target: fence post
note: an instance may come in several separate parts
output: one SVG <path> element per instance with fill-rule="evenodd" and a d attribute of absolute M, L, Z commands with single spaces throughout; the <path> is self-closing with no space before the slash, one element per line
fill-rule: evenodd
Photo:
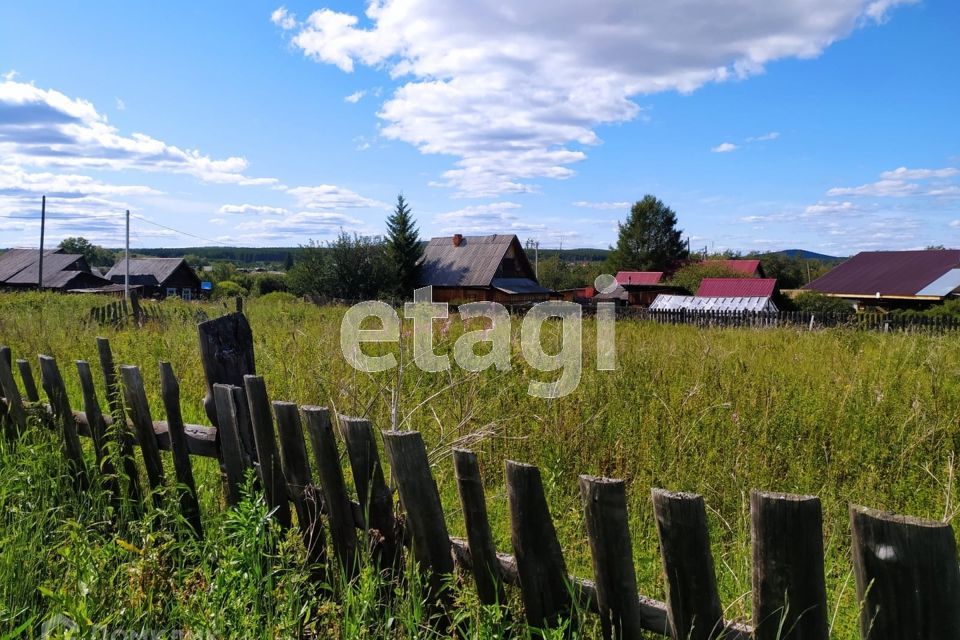
<path fill-rule="evenodd" d="M 41 383 L 48 397 L 56 421 L 60 423 L 62 430 L 64 449 L 70 470 L 74 478 L 75 486 L 78 490 L 87 490 L 90 485 L 76 423 L 69 402 L 65 386 L 55 359 L 45 355 L 40 355 Z"/>
<path fill-rule="evenodd" d="M 643 629 L 639 604 L 631 541 L 628 524 L 625 483 L 619 480 L 581 475 L 579 481 L 581 495 L 596 581 L 598 606 L 602 632 L 605 639 L 640 638 Z"/>
<path fill-rule="evenodd" d="M 570 582 L 565 563 L 543 490 L 540 473 L 537 467 L 512 461 L 506 461 L 506 478 L 511 524 L 511 539 L 515 554 L 523 602 L 528 625 L 538 629 L 561 626 L 562 621 L 569 619 L 571 627 L 575 624 Z"/>
<path fill-rule="evenodd" d="M 465 449 L 453 449 L 454 466 L 461 506 L 464 516 L 468 542 L 477 592 L 481 603 L 487 605 L 498 604 L 502 606 L 506 605 L 506 596 L 500 572 L 500 567 L 489 523 L 483 486 L 476 454 Z"/>
<path fill-rule="evenodd" d="M 442 611 L 441 626 L 446 627 L 448 614 L 453 601 L 452 593 L 446 582 L 454 569 L 450 540 L 436 484 L 432 476 L 425 446 L 419 431 L 382 431 L 384 445 L 406 515 L 406 524 L 412 536 L 412 546 L 415 558 L 426 575 L 429 587 L 427 598 Z"/>
<path fill-rule="evenodd" d="M 98 337 L 96 340 L 101 368 L 103 374 L 108 405 L 113 421 L 113 426 L 117 437 L 124 469 L 128 482 L 128 491 L 131 502 L 138 510 L 142 500 L 142 495 L 139 478 L 139 472 L 136 465 L 130 433 L 126 427 L 127 423 L 121 400 L 116 378 L 116 370 L 110 344 L 107 338 Z"/>
<path fill-rule="evenodd" d="M 751 491 L 753 573 L 753 615 L 755 640 L 828 640 L 828 634 L 821 505 L 818 497 Z"/>
<path fill-rule="evenodd" d="M 724 629 L 721 604 L 717 590 L 713 559 L 711 554 L 705 508 L 702 496 L 689 493 L 675 493 L 656 488 L 651 491 L 660 545 L 664 576 L 667 588 L 667 610 L 673 638 L 689 640 L 707 640 L 720 636 Z"/>
<path fill-rule="evenodd" d="M 213 385 L 219 383 L 243 387 L 245 376 L 256 374 L 252 331 L 243 313 L 234 313 L 199 323 L 198 330 L 201 360 L 206 382 L 206 394 L 203 400 L 205 411 L 213 426 L 218 426 L 216 406 L 213 394 Z"/>
<path fill-rule="evenodd" d="M 297 513 L 298 524 L 306 549 L 309 563 L 315 567 L 315 571 L 325 559 L 326 544 L 322 523 L 320 519 L 320 498 L 319 491 L 313 484 L 298 408 L 295 403 L 278 401 L 273 401 L 273 407 L 276 418 L 282 469 L 289 495 L 293 502 Z M 322 572 L 318 572 L 317 578 L 322 577 Z"/>
<path fill-rule="evenodd" d="M 39 395 L 30 364 L 26 359 L 17 359 L 16 362 L 23 384 L 26 397 L 29 402 L 39 402 Z"/>
<path fill-rule="evenodd" d="M 304 406 L 301 411 L 311 443 L 320 479 L 320 485 L 324 496 L 332 542 L 337 559 L 348 580 L 353 580 L 357 573 L 358 566 L 356 529 L 351 506 L 345 484 L 336 443 L 328 410 L 324 407 Z"/>
<path fill-rule="evenodd" d="M 392 492 L 386 485 L 371 424 L 367 419 L 340 416 L 339 421 L 343 438 L 345 442 L 360 507 L 366 522 L 366 529 L 374 531 L 370 543 L 374 559 L 382 569 L 397 573 L 402 569 L 403 561 L 401 547 L 398 541 L 393 507 Z"/>
<path fill-rule="evenodd" d="M 0 352 L 0 391 L 6 399 L 6 413 L 8 413 L 7 431 L 6 435 L 8 440 L 12 442 L 16 440 L 20 434 L 26 430 L 26 414 L 19 389 L 16 384 L 11 369 L 11 353 L 9 347 L 1 347 Z"/>
<path fill-rule="evenodd" d="M 892 639 L 935 638 L 960 638 L 960 579 L 954 535 L 950 524 L 880 512 L 852 504 L 850 509 L 853 543 L 853 554 L 858 600 L 863 603 L 861 611 L 861 637 Z"/>
<path fill-rule="evenodd" d="M 164 471 L 155 432 L 153 428 L 153 422 L 139 368 L 131 365 L 122 365 L 120 369 L 124 397 L 143 457 L 151 492 L 152 500 L 156 508 L 162 505 L 162 499 L 160 490 L 164 484 Z"/>
<path fill-rule="evenodd" d="M 77 360 L 76 365 L 84 402 L 84 412 L 86 416 L 94 449 L 98 469 L 106 479 L 105 485 L 114 500 L 119 499 L 120 495 L 115 470 L 106 447 L 106 426 L 100 406 L 96 396 L 92 373 L 88 361 Z"/>
<path fill-rule="evenodd" d="M 220 442 L 220 451 L 223 468 L 223 480 L 227 505 L 233 507 L 241 501 L 241 487 L 245 480 L 245 470 L 253 466 L 251 460 L 244 455 L 238 428 L 239 412 L 246 409 L 246 400 L 242 389 L 231 385 L 215 384 L 213 388 L 219 426 L 217 431 Z"/>
<path fill-rule="evenodd" d="M 184 433 L 184 425 L 180 405 L 180 391 L 179 384 L 169 362 L 160 362 L 161 393 L 167 418 L 169 439 L 177 481 L 183 488 L 178 487 L 179 506 L 181 511 L 197 538 L 203 538 L 203 533 L 200 511 L 190 458 Z"/>
<path fill-rule="evenodd" d="M 256 446 L 257 458 L 256 466 L 268 506 L 275 511 L 275 516 L 281 527 L 288 528 L 291 523 L 291 514 L 274 434 L 273 419 L 264 381 L 261 376 L 247 375 L 243 379 Z"/>

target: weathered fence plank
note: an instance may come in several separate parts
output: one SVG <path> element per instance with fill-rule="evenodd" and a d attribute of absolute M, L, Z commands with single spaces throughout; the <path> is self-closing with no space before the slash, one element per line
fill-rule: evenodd
<path fill-rule="evenodd" d="M 37 387 L 35 381 L 32 370 L 29 363 L 26 359 L 17 359 L 16 362 L 24 388 L 24 393 L 28 402 L 39 402 L 40 400 Z"/>
<path fill-rule="evenodd" d="M 61 428 L 64 446 L 64 450 L 77 490 L 87 490 L 90 485 L 86 467 L 83 457 L 83 452 L 64 383 L 55 359 L 42 354 L 39 358 L 41 374 L 41 382 L 50 403 L 55 420 Z"/>
<path fill-rule="evenodd" d="M 472 563 L 472 569 L 479 598 L 482 603 L 487 605 L 496 604 L 505 605 L 506 599 L 498 558 L 489 523 L 483 486 L 476 454 L 465 449 L 453 449 L 454 468 L 462 510 L 464 517 Z"/>
<path fill-rule="evenodd" d="M 181 512 L 198 539 L 204 537 L 200 510 L 192 468 L 186 441 L 180 403 L 180 390 L 179 383 L 169 362 L 160 362 L 161 394 L 167 418 L 168 430 L 176 478 L 178 485 L 178 499 Z"/>
<path fill-rule="evenodd" d="M 861 638 L 889 640 L 914 640 L 940 638 L 960 638 L 960 573 L 953 530 L 949 524 L 880 512 L 851 504 L 850 511 L 854 567 L 856 578 L 858 601 L 862 602 L 861 617 Z"/>
<path fill-rule="evenodd" d="M 574 625 L 574 610 L 572 606 L 571 587 L 565 563 L 543 490 L 540 473 L 537 467 L 512 461 L 506 461 L 506 478 L 511 524 L 511 539 L 514 550 L 527 623 L 535 629 L 554 628 L 568 620 Z"/>
<path fill-rule="evenodd" d="M 241 488 L 245 480 L 246 468 L 252 468 L 252 462 L 243 453 L 238 427 L 238 413 L 241 408 L 246 409 L 246 399 L 242 388 L 230 385 L 215 384 L 213 388 L 219 426 L 218 431 L 224 474 L 223 478 L 226 502 L 228 506 L 234 506 L 239 503 L 242 497 Z"/>
<path fill-rule="evenodd" d="M 317 566 L 325 560 L 326 541 L 320 515 L 320 491 L 314 486 L 297 405 L 290 402 L 274 401 L 273 405 L 278 431 L 282 469 L 289 495 L 293 502 L 297 513 L 298 525 L 306 547 L 309 562 Z"/>
<path fill-rule="evenodd" d="M 354 580 L 358 570 L 357 537 L 353 512 L 347 492 L 329 412 L 326 408 L 314 406 L 302 406 L 301 411 L 311 443 L 320 479 L 320 485 L 323 492 L 333 547 L 340 566 L 348 580 Z"/>
<path fill-rule="evenodd" d="M 286 488 L 275 438 L 272 414 L 264 381 L 262 376 L 246 375 L 243 379 L 257 452 L 256 466 L 268 506 L 273 510 L 277 521 L 282 527 L 287 528 L 291 525 L 291 515 Z"/>
<path fill-rule="evenodd" d="M 406 526 L 412 535 L 412 544 L 414 555 L 422 570 L 426 572 L 429 588 L 427 599 L 448 613 L 453 601 L 452 594 L 446 583 L 454 568 L 448 533 L 438 491 L 430 469 L 425 446 L 419 431 L 382 431 L 384 444 L 403 507 L 407 515 Z"/>
<path fill-rule="evenodd" d="M 11 366 L 11 350 L 7 347 L 0 347 L 0 391 L 6 399 L 5 413 L 7 414 L 6 421 L 6 436 L 9 441 L 15 441 L 26 428 L 26 414 L 21 395 L 13 376 Z"/>
<path fill-rule="evenodd" d="M 154 505 L 158 508 L 162 503 L 162 494 L 161 490 L 164 484 L 164 471 L 151 415 L 139 367 L 129 365 L 120 366 L 122 385 L 126 407 L 133 425 L 141 451 Z"/>
<path fill-rule="evenodd" d="M 751 491 L 751 504 L 753 569 L 753 617 L 756 640 L 827 640 L 828 634 L 821 505 L 817 497 Z"/>
<path fill-rule="evenodd" d="M 90 434 L 94 447 L 95 456 L 98 468 L 105 480 L 105 486 L 107 490 L 116 501 L 120 498 L 120 493 L 115 470 L 107 449 L 106 425 L 96 394 L 91 368 L 86 361 L 78 360 L 76 366 L 83 396 L 85 415 L 88 419 Z"/>
<path fill-rule="evenodd" d="M 139 509 L 143 497 L 140 485 L 139 473 L 135 460 L 132 440 L 126 430 L 119 427 L 126 424 L 126 418 L 124 413 L 120 391 L 117 384 L 116 370 L 110 344 L 107 338 L 97 337 L 96 340 L 101 368 L 104 379 L 105 389 L 109 410 L 113 421 L 106 421 L 107 426 L 116 425 L 115 429 L 124 473 L 127 479 L 127 493 L 132 505 Z"/>
<path fill-rule="evenodd" d="M 213 426 L 218 426 L 216 408 L 213 392 L 213 384 L 228 384 L 239 387 L 244 387 L 244 376 L 256 374 L 252 331 L 246 318 L 242 313 L 234 313 L 200 323 L 198 327 L 200 354 L 206 382 L 206 394 L 203 400 L 205 411 Z"/>
<path fill-rule="evenodd" d="M 711 554 L 704 501 L 701 496 L 688 493 L 676 493 L 654 488 L 652 496 L 667 590 L 667 607 L 672 637 L 690 640 L 706 640 L 719 637 L 725 628 L 716 582 L 713 559 Z"/>
<path fill-rule="evenodd" d="M 608 640 L 617 639 L 639 638 L 644 627 L 637 595 L 637 587 L 628 522 L 625 483 L 621 480 L 581 475 L 580 480 L 580 490 L 596 581 L 598 605 L 603 636 Z M 665 634 L 670 630 L 663 628 L 658 631 Z"/>

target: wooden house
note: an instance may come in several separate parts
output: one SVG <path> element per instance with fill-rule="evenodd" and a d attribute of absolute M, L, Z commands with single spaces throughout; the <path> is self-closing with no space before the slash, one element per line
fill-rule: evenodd
<path fill-rule="evenodd" d="M 42 276 L 43 289 L 66 291 L 83 288 L 96 288 L 111 284 L 108 280 L 93 273 L 83 255 L 77 254 L 68 254 L 59 249 L 54 249 L 43 252 Z M 0 255 L 0 288 L 10 290 L 26 290 L 38 288 L 40 281 L 40 252 L 36 249 L 10 249 Z"/>
<path fill-rule="evenodd" d="M 201 280 L 183 258 L 130 258 L 129 282 L 131 286 L 139 286 L 143 297 L 153 298 L 180 297 L 185 300 L 197 299 L 201 291 Z M 121 259 L 111 268 L 106 277 L 114 284 L 124 284 L 126 269 L 126 261 Z"/>

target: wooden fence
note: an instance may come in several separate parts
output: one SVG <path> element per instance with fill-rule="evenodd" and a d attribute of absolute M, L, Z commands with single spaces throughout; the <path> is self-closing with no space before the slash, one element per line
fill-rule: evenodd
<path fill-rule="evenodd" d="M 513 555 L 497 552 L 492 537 L 477 457 L 471 450 L 454 450 L 453 462 L 467 538 L 450 538 L 423 440 L 418 432 L 382 431 L 382 445 L 404 514 L 399 517 L 393 489 L 387 483 L 376 432 L 367 419 L 333 415 L 325 408 L 269 400 L 265 380 L 254 373 L 249 327 L 241 312 L 200 324 L 201 352 L 208 383 L 207 411 L 216 426 L 183 424 L 179 386 L 170 363 L 160 363 L 161 395 L 166 421 L 154 421 L 138 366 L 115 366 L 108 340 L 98 339 L 99 364 L 108 402 L 105 414 L 96 393 L 90 364 L 76 362 L 84 411 L 72 410 L 56 359 L 39 355 L 41 385 L 47 400 L 42 404 L 29 362 L 15 360 L 22 387 L 16 383 L 10 349 L 0 347 L 0 421 L 12 447 L 28 424 L 28 411 L 45 409 L 62 435 L 64 452 L 78 491 L 88 488 L 99 468 L 108 479 L 117 477 L 104 450 L 114 420 L 128 425 L 119 438 L 120 459 L 133 505 L 160 500 L 159 489 L 169 484 L 161 459 L 165 450 L 172 456 L 180 507 L 196 536 L 203 536 L 190 456 L 216 457 L 222 466 L 226 504 L 236 505 L 245 471 L 253 468 L 279 526 L 298 528 L 316 567 L 337 566 L 348 578 L 357 575 L 359 552 L 368 553 L 385 573 L 398 572 L 410 552 L 424 573 L 436 624 L 445 629 L 453 599 L 446 578 L 457 569 L 473 576 L 481 603 L 505 603 L 505 584 L 518 586 L 527 622 L 533 630 L 553 627 L 580 614 L 599 615 L 604 638 L 635 638 L 644 630 L 678 639 L 736 638 L 821 640 L 828 637 L 821 503 L 817 497 L 751 492 L 753 621 L 726 620 L 718 593 L 704 501 L 700 495 L 651 490 L 666 593 L 664 602 L 638 594 L 624 481 L 581 475 L 579 484 L 595 579 L 569 576 L 537 467 L 510 461 L 505 467 Z M 950 525 L 851 506 L 852 553 L 863 638 L 960 638 L 960 575 L 953 532 Z M 344 447 L 357 494 L 349 496 L 340 460 Z M 142 488 L 132 446 L 141 447 L 148 486 Z M 89 436 L 97 466 L 88 467 L 80 436 Z M 316 478 L 310 467 L 307 439 L 313 455 Z M 242 384 L 224 384 L 219 381 L 231 376 Z M 361 549 L 362 539 L 372 540 L 371 549 Z"/>

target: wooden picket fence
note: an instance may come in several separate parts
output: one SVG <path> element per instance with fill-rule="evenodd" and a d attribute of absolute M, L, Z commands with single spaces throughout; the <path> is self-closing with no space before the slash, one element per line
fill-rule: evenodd
<path fill-rule="evenodd" d="M 90 437 L 98 467 L 108 479 L 126 475 L 130 501 L 142 508 L 147 497 L 158 502 L 167 483 L 161 451 L 172 454 L 181 510 L 196 536 L 203 536 L 190 456 L 218 458 L 223 472 L 226 504 L 236 505 L 246 470 L 254 469 L 273 516 L 282 528 L 297 525 L 316 567 L 336 567 L 351 579 L 358 574 L 358 553 L 367 553 L 387 575 L 403 570 L 405 554 L 412 554 L 424 576 L 436 626 L 455 634 L 448 626 L 452 597 L 447 578 L 458 569 L 473 576 L 481 603 L 505 606 L 505 585 L 517 586 L 530 629 L 552 628 L 588 611 L 598 615 L 605 638 L 637 638 L 644 630 L 678 639 L 827 639 L 828 633 L 821 504 L 817 497 L 755 491 L 751 493 L 753 621 L 726 620 L 718 593 L 704 501 L 700 495 L 651 490 L 666 593 L 665 602 L 638 594 L 624 480 L 581 476 L 579 483 L 595 579 L 569 576 L 537 467 L 512 461 L 505 465 L 513 555 L 500 554 L 493 543 L 477 456 L 469 450 L 455 449 L 453 459 L 467 539 L 450 538 L 425 445 L 418 431 L 381 431 L 382 444 L 402 509 L 402 517 L 381 461 L 377 435 L 369 419 L 330 414 L 327 408 L 269 400 L 265 380 L 253 371 L 252 335 L 242 312 L 200 324 L 201 355 L 208 385 L 205 409 L 215 426 L 184 424 L 180 408 L 180 388 L 170 363 L 160 363 L 161 395 L 166 421 L 155 421 L 138 366 L 115 366 L 109 341 L 97 338 L 100 369 L 108 402 L 105 414 L 96 393 L 91 365 L 77 361 L 84 410 L 72 410 L 56 359 L 39 355 L 40 375 L 47 402 L 42 404 L 29 362 L 16 359 L 22 388 L 15 381 L 10 349 L 0 347 L 0 421 L 13 447 L 27 425 L 30 408 L 45 408 L 62 434 L 65 454 L 78 491 L 87 490 L 93 479 L 79 437 Z M 863 638 L 960 638 L 960 582 L 954 534 L 949 524 L 884 513 L 856 505 L 850 507 L 853 561 Z M 119 445 L 122 469 L 115 471 L 103 450 L 114 420 L 129 426 Z M 357 495 L 350 497 L 341 464 L 341 445 L 345 450 Z M 140 446 L 149 487 L 142 488 L 132 447 Z M 310 442 L 317 478 L 312 473 L 306 440 Z M 373 541 L 369 549 L 362 549 L 362 539 Z"/>

